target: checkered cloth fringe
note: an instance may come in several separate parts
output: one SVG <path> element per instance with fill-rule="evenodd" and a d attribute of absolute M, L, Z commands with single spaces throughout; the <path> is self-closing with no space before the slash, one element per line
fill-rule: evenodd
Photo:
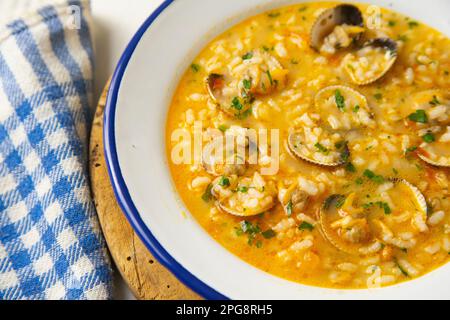
<path fill-rule="evenodd" d="M 89 25 L 89 10 L 87 1 L 55 1 L 55 5 L 45 7 L 0 29 L 0 299 L 109 299 L 111 292 L 111 272 L 108 258 L 89 190 L 87 171 L 87 149 L 93 81 L 93 55 Z"/>

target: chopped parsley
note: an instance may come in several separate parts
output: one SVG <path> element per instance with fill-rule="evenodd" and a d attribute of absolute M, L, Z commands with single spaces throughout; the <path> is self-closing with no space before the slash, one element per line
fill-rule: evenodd
<path fill-rule="evenodd" d="M 230 186 L 230 180 L 226 177 L 222 176 L 224 177 L 221 177 L 218 183 L 219 185 L 223 187 L 227 187 Z"/>
<path fill-rule="evenodd" d="M 202 198 L 203 201 L 207 202 L 211 201 L 212 197 L 212 193 L 211 193 L 213 186 L 212 184 L 209 184 L 201 198 Z"/>
<path fill-rule="evenodd" d="M 365 170 L 363 174 L 364 174 L 365 178 L 366 177 L 370 180 L 378 184 L 382 184 L 385 180 L 383 176 L 379 175 L 377 175 L 373 172 L 371 170 L 367 169 L 368 170 Z"/>
<path fill-rule="evenodd" d="M 300 8 L 299 11 L 299 12 L 303 12 L 307 10 L 309 8 L 306 6 L 304 6 Z"/>
<path fill-rule="evenodd" d="M 346 171 L 351 173 L 355 173 L 357 171 L 355 166 L 350 162 L 349 161 L 345 167 Z"/>
<path fill-rule="evenodd" d="M 358 105 L 357 105 L 353 108 L 353 112 L 356 113 L 360 110 L 360 106 Z"/>
<path fill-rule="evenodd" d="M 363 205 L 363 208 L 368 209 L 374 206 L 378 206 L 381 209 L 383 209 L 385 214 L 388 215 L 392 213 L 392 209 L 390 207 L 388 203 L 380 201 L 376 202 L 371 202 Z"/>
<path fill-rule="evenodd" d="M 409 153 L 413 153 L 414 152 L 418 149 L 417 146 L 412 146 L 414 147 L 410 147 L 405 150 L 405 154 L 408 155 Z"/>
<path fill-rule="evenodd" d="M 273 18 L 274 18 L 278 17 L 282 14 L 278 12 L 271 12 L 273 13 L 269 13 L 268 16 L 268 17 Z"/>
<path fill-rule="evenodd" d="M 299 62 L 298 60 L 294 59 L 292 59 L 291 62 L 291 64 L 297 65 Z"/>
<path fill-rule="evenodd" d="M 415 122 L 424 124 L 428 122 L 428 118 L 426 113 L 425 110 L 419 109 L 420 110 L 416 110 L 416 112 L 408 116 L 409 120 Z"/>
<path fill-rule="evenodd" d="M 411 28 L 411 29 L 419 26 L 419 23 L 415 21 L 409 21 L 408 24 L 409 28 Z"/>
<path fill-rule="evenodd" d="M 396 21 L 392 20 L 388 22 L 388 24 L 390 27 L 394 27 L 396 25 Z"/>
<path fill-rule="evenodd" d="M 362 185 L 364 181 L 363 180 L 362 178 L 357 178 L 359 179 L 356 179 L 355 183 L 358 185 Z"/>
<path fill-rule="evenodd" d="M 293 204 L 291 199 L 286 206 L 286 213 L 289 215 L 287 216 L 291 216 L 293 212 Z"/>
<path fill-rule="evenodd" d="M 247 193 L 249 189 L 247 186 L 241 186 L 239 187 L 238 187 L 237 191 L 241 193 Z"/>
<path fill-rule="evenodd" d="M 226 125 L 220 125 L 218 128 L 220 131 L 225 132 L 229 129 Z"/>
<path fill-rule="evenodd" d="M 252 58 L 253 57 L 253 53 L 251 52 L 249 52 L 244 55 L 242 57 L 243 60 L 248 60 Z"/>
<path fill-rule="evenodd" d="M 340 90 L 336 90 L 335 93 L 335 101 L 338 108 L 339 109 L 342 111 L 344 110 L 345 106 L 345 99 L 341 93 Z"/>
<path fill-rule="evenodd" d="M 337 149 L 341 149 L 346 146 L 348 142 L 346 141 L 342 141 L 335 143 L 336 150 Z"/>
<path fill-rule="evenodd" d="M 406 42 L 408 41 L 408 37 L 405 35 L 400 35 L 398 38 L 399 41 Z"/>
<path fill-rule="evenodd" d="M 199 72 L 201 68 L 200 65 L 193 63 L 191 66 L 191 70 L 195 73 Z"/>
<path fill-rule="evenodd" d="M 252 84 L 252 80 L 250 79 L 244 79 L 243 81 L 243 85 L 244 89 L 249 90 L 251 89 Z"/>
<path fill-rule="evenodd" d="M 385 214 L 388 215 L 392 213 L 392 209 L 390 208 L 389 204 L 384 202 L 385 203 L 381 203 L 383 204 L 381 205 L 384 210 Z"/>
<path fill-rule="evenodd" d="M 275 237 L 276 236 L 276 232 L 274 230 L 270 229 L 268 230 L 267 230 L 263 232 L 262 231 L 262 236 L 266 239 L 270 239 Z"/>
<path fill-rule="evenodd" d="M 374 98 L 379 101 L 383 99 L 383 95 L 380 93 L 378 93 L 374 95 Z"/>
<path fill-rule="evenodd" d="M 242 221 L 240 224 L 240 229 L 236 229 L 238 230 L 236 232 L 238 236 L 245 234 L 248 236 L 248 243 L 251 247 L 257 235 L 261 233 L 261 230 L 259 226 L 248 221 Z"/>
<path fill-rule="evenodd" d="M 437 96 L 434 95 L 432 100 L 428 103 L 430 103 L 430 105 L 435 106 L 437 106 L 441 104 L 442 103 L 438 100 Z"/>
<path fill-rule="evenodd" d="M 299 230 L 305 231 L 303 230 L 312 231 L 314 230 L 314 226 L 311 224 L 305 221 L 299 226 Z"/>
<path fill-rule="evenodd" d="M 236 98 L 233 98 L 232 103 L 232 107 L 239 111 L 243 109 L 243 106 L 238 97 L 234 97 Z"/>
<path fill-rule="evenodd" d="M 237 115 L 236 116 L 239 120 L 243 120 L 249 117 L 252 113 L 252 108 L 250 108 L 245 111 L 241 113 L 240 113 Z"/>
<path fill-rule="evenodd" d="M 271 229 L 264 231 L 263 232 L 258 224 L 254 224 L 248 221 L 241 221 L 238 228 L 236 228 L 236 236 L 248 235 L 248 245 L 252 246 L 254 242 L 257 248 L 261 248 L 263 246 L 263 242 L 260 240 L 261 236 L 265 239 L 270 239 L 275 237 L 276 235 L 275 231 Z"/>
<path fill-rule="evenodd" d="M 435 137 L 433 133 L 428 133 L 423 136 L 422 137 L 423 141 L 427 142 L 425 143 L 430 143 L 435 142 Z"/>
<path fill-rule="evenodd" d="M 329 151 L 326 147 L 319 143 L 316 143 L 315 146 L 318 150 L 319 151 L 325 154 L 328 154 L 329 152 Z"/>

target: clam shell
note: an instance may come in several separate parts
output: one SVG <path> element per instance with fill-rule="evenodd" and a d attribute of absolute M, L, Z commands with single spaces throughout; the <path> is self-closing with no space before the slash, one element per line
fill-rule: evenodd
<path fill-rule="evenodd" d="M 338 236 L 335 230 L 331 228 L 331 221 L 329 221 L 329 215 L 333 213 L 332 211 L 336 209 L 335 202 L 337 198 L 331 202 L 329 206 L 323 205 L 319 212 L 319 218 L 322 232 L 326 240 L 335 247 L 339 250 L 348 254 L 355 255 L 364 255 L 364 251 L 373 246 L 379 241 L 373 237 L 368 241 L 364 243 L 351 243 L 342 239 L 342 238 Z"/>
<path fill-rule="evenodd" d="M 364 27 L 363 16 L 361 12 L 356 6 L 348 4 L 343 4 L 327 10 L 322 13 L 317 19 L 313 25 L 310 35 L 310 46 L 314 49 L 318 51 L 320 50 L 323 41 L 325 37 L 329 35 L 333 31 L 336 26 L 345 24 L 348 25 Z M 355 39 L 359 40 L 360 36 Z"/>
<path fill-rule="evenodd" d="M 371 233 L 371 239 L 362 244 L 355 243 L 351 243 L 339 237 L 337 233 L 331 226 L 332 221 L 328 218 L 333 214 L 339 218 L 336 207 L 337 195 L 331 202 L 327 200 L 327 206 L 324 205 L 319 212 L 321 226 L 324 237 L 334 246 L 340 250 L 349 254 L 362 255 L 369 251 L 367 249 L 381 242 L 377 239 L 380 232 L 375 223 L 368 217 L 368 221 Z M 396 184 L 402 184 L 410 190 L 418 206 L 417 211 L 424 216 L 425 221 L 427 214 L 427 204 L 425 198 L 419 189 L 404 179 L 393 179 L 390 181 Z M 397 199 L 400 201 L 405 201 L 405 199 Z"/>
<path fill-rule="evenodd" d="M 215 73 L 211 73 L 205 80 L 205 86 L 208 93 L 214 103 L 223 111 L 229 115 L 234 117 L 239 115 L 245 112 L 251 108 L 251 105 L 247 103 L 244 103 L 240 95 L 236 94 L 236 96 L 239 100 L 241 104 L 242 108 L 239 110 L 233 107 L 233 101 L 234 97 L 231 98 L 223 96 L 220 89 L 215 87 L 218 81 L 225 81 L 226 76 L 222 74 Z"/>
<path fill-rule="evenodd" d="M 402 179 L 392 179 L 391 181 L 397 184 L 402 184 L 406 186 L 410 189 L 416 200 L 418 205 L 419 205 L 419 210 L 422 214 L 426 216 L 427 215 L 428 207 L 426 200 L 424 196 L 420 190 L 415 186 L 406 180 Z"/>
<path fill-rule="evenodd" d="M 206 172 L 212 175 L 217 177 L 220 176 L 224 176 L 236 174 L 236 175 L 240 176 L 244 175 L 246 170 L 247 170 L 247 164 L 225 164 L 219 169 L 222 169 L 218 171 L 216 166 L 210 164 L 205 161 L 203 161 L 203 166 Z"/>
<path fill-rule="evenodd" d="M 275 198 L 276 200 L 276 188 L 274 191 L 273 197 L 273 201 L 264 207 L 262 207 L 251 209 L 247 209 L 244 211 L 239 211 L 235 209 L 231 208 L 224 203 L 219 200 L 219 196 L 212 187 L 211 192 L 212 196 L 216 199 L 215 204 L 216 207 L 220 210 L 231 215 L 239 217 L 250 217 L 259 215 L 265 212 L 270 210 L 275 207 L 276 203 Z"/>
<path fill-rule="evenodd" d="M 316 110 L 320 113 L 322 120 L 326 122 L 333 130 L 342 129 L 350 130 L 359 128 L 365 126 L 374 126 L 373 117 L 366 97 L 359 92 L 348 86 L 337 85 L 335 86 L 330 86 L 323 89 L 318 92 L 315 97 L 315 104 Z M 337 90 L 346 98 L 344 103 L 348 104 L 349 97 L 352 97 L 355 105 L 349 106 L 343 111 L 339 110 L 337 106 L 333 106 L 331 110 L 327 103 L 328 98 L 335 97 Z M 359 122 L 356 126 L 353 122 L 350 128 L 345 128 L 344 125 L 345 122 L 343 118 L 344 116 L 354 122 Z M 339 122 L 339 129 L 336 125 L 331 123 L 329 118 L 332 114 Z M 354 108 L 357 104 L 360 109 L 358 113 L 353 112 L 353 110 L 348 110 L 348 108 Z M 366 113 L 366 117 L 361 117 L 362 112 Z"/>
<path fill-rule="evenodd" d="M 360 50 L 363 50 L 369 47 L 376 48 L 381 48 L 390 53 L 390 58 L 382 72 L 376 74 L 372 77 L 362 80 L 357 78 L 354 71 L 344 59 L 345 67 L 344 67 L 346 71 L 349 75 L 353 83 L 357 85 L 363 86 L 371 84 L 379 80 L 385 76 L 391 69 L 394 65 L 397 60 L 398 56 L 398 47 L 397 43 L 393 40 L 389 38 L 378 38 L 367 41 Z"/>
<path fill-rule="evenodd" d="M 431 153 L 428 151 L 427 153 L 427 146 L 422 146 L 424 147 L 421 147 L 422 152 L 417 152 L 418 157 L 423 161 L 433 166 L 439 167 L 450 168 L 450 156 L 448 155 L 442 155 L 438 160 L 434 160 L 427 156 L 427 154 Z M 439 142 L 435 142 L 431 145 L 439 144 Z M 434 154 L 437 152 L 433 152 Z"/>
<path fill-rule="evenodd" d="M 302 133 L 298 132 L 294 132 L 288 135 L 286 147 L 290 154 L 296 157 L 313 164 L 321 166 L 330 167 L 336 167 L 344 164 L 346 162 L 341 159 L 334 159 L 328 162 L 320 161 L 315 159 L 311 159 L 308 155 L 305 155 L 299 147 L 299 141 L 303 141 Z"/>
<path fill-rule="evenodd" d="M 271 205 L 264 208 L 261 208 L 253 212 L 248 210 L 244 212 L 240 212 L 227 207 L 227 206 L 217 201 L 216 203 L 216 207 L 226 213 L 239 217 L 250 217 L 259 215 L 263 213 L 272 209 L 275 205 L 275 202 Z"/>

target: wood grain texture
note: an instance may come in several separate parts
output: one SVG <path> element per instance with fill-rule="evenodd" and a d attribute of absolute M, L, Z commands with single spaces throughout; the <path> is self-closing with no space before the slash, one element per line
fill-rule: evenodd
<path fill-rule="evenodd" d="M 104 157 L 103 144 L 103 117 L 107 93 L 108 84 L 99 101 L 93 123 L 90 144 L 90 159 L 89 164 L 92 190 L 95 204 L 102 229 L 112 257 L 119 271 L 136 297 L 143 300 L 167 300 L 171 299 L 184 300 L 192 300 L 200 298 L 180 282 L 152 256 L 133 230 L 118 205 L 110 182 Z"/>

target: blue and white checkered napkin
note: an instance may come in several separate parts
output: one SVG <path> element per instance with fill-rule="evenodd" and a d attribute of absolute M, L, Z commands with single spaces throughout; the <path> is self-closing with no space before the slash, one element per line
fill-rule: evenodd
<path fill-rule="evenodd" d="M 86 0 L 72 1 L 58 1 L 57 5 L 45 7 L 34 13 L 0 28 L 0 299 L 108 299 L 111 292 L 111 273 L 108 258 L 89 191 L 87 171 L 87 150 L 89 123 L 89 107 L 91 103 L 93 80 L 93 55 L 89 27 L 89 9 Z"/>

